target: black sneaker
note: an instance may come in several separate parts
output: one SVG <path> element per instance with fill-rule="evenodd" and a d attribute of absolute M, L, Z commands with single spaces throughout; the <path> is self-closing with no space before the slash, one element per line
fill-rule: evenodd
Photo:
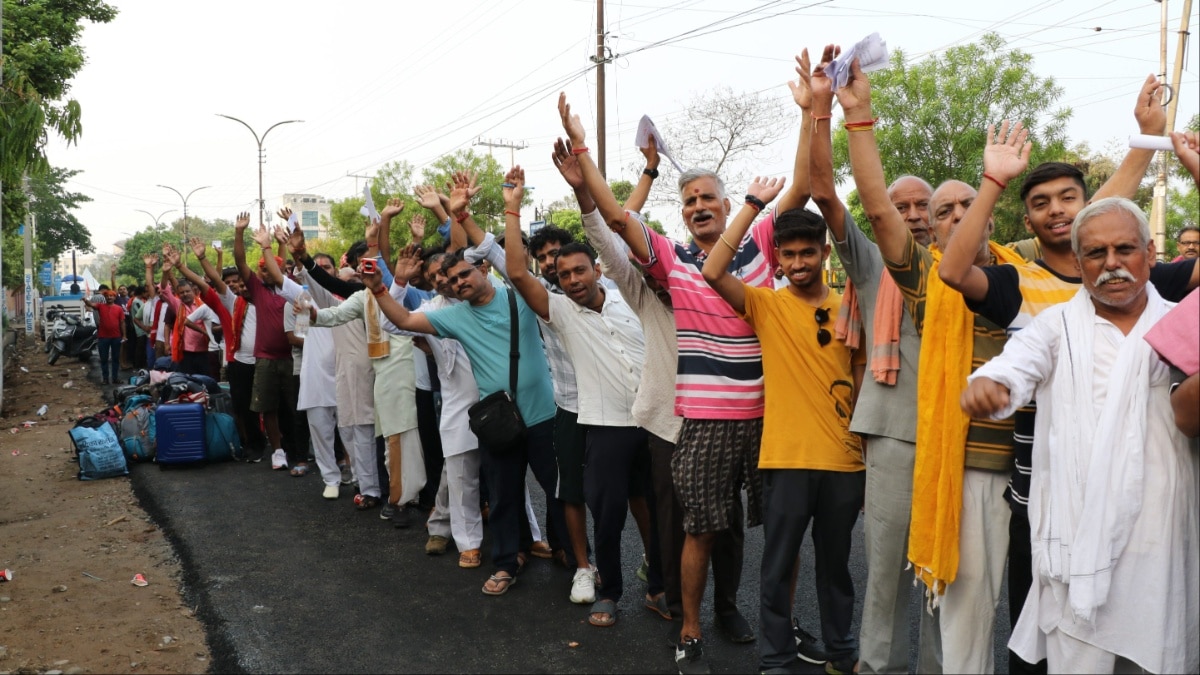
<path fill-rule="evenodd" d="M 263 460 L 264 452 L 263 448 L 255 448 L 247 450 L 246 454 L 246 461 L 249 463 L 259 463 Z"/>
<path fill-rule="evenodd" d="M 858 662 L 852 657 L 838 659 L 825 662 L 825 672 L 829 675 L 853 675 Z"/>
<path fill-rule="evenodd" d="M 409 528 L 411 525 L 411 513 L 412 509 L 408 508 L 407 505 L 398 505 L 395 510 L 394 514 L 391 518 L 393 525 L 397 528 Z"/>
<path fill-rule="evenodd" d="M 792 625 L 795 642 L 796 642 L 797 654 L 799 658 L 809 663 L 820 665 L 825 664 L 828 660 L 828 655 L 820 648 L 818 639 L 800 628 L 797 620 L 793 618 Z"/>
<path fill-rule="evenodd" d="M 751 627 L 745 618 L 737 610 L 728 614 L 718 614 L 716 617 L 716 624 L 727 637 L 734 643 L 742 644 L 755 641 L 755 636 Z"/>
<path fill-rule="evenodd" d="M 710 673 L 710 669 L 704 658 L 702 644 L 700 638 L 689 638 L 678 643 L 675 650 L 675 662 L 680 675 L 704 674 Z"/>
<path fill-rule="evenodd" d="M 383 506 L 380 512 L 380 518 L 384 520 L 390 520 L 396 515 L 397 509 L 395 505 L 388 503 Z"/>

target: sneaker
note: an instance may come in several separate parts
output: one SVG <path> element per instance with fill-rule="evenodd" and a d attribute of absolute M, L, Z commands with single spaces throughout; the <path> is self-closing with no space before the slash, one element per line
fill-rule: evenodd
<path fill-rule="evenodd" d="M 411 511 L 413 510 L 406 505 L 399 505 L 395 507 L 395 512 L 391 518 L 393 525 L 397 528 L 409 528 L 411 525 Z"/>
<path fill-rule="evenodd" d="M 595 602 L 595 571 L 593 566 L 586 568 L 578 568 L 574 575 L 570 594 L 569 598 L 572 603 L 579 604 L 589 604 Z"/>
<path fill-rule="evenodd" d="M 642 562 L 636 573 L 636 577 L 641 581 L 648 584 L 648 577 L 649 565 L 647 556 L 643 553 Z"/>
<path fill-rule="evenodd" d="M 852 658 L 849 657 L 825 662 L 825 672 L 829 675 L 854 675 L 857 671 L 858 661 Z"/>
<path fill-rule="evenodd" d="M 323 492 L 323 496 L 325 499 L 332 500 L 337 499 L 339 495 L 339 487 L 336 485 L 326 485 Z"/>
<path fill-rule="evenodd" d="M 380 518 L 384 520 L 388 520 L 392 519 L 395 514 L 397 510 L 396 506 L 390 503 L 386 503 L 383 507 L 380 512 Z"/>
<path fill-rule="evenodd" d="M 755 635 L 753 630 L 747 621 L 737 610 L 727 614 L 718 614 L 716 617 L 716 624 L 727 637 L 733 642 L 739 644 L 749 643 L 755 641 Z"/>
<path fill-rule="evenodd" d="M 680 675 L 703 674 L 710 674 L 710 669 L 704 658 L 702 645 L 700 638 L 689 638 L 678 643 L 675 650 L 675 663 Z"/>
<path fill-rule="evenodd" d="M 339 467 L 341 475 L 340 481 L 342 485 L 350 485 L 353 481 L 353 477 L 351 467 L 346 463 L 340 463 Z"/>
<path fill-rule="evenodd" d="M 246 461 L 249 463 L 259 463 L 263 460 L 264 454 L 264 450 L 261 448 L 254 448 L 248 450 L 246 454 Z"/>
<path fill-rule="evenodd" d="M 818 639 L 801 628 L 800 628 L 797 620 L 793 618 L 792 625 L 794 638 L 796 643 L 797 653 L 799 658 L 809 663 L 820 665 L 825 664 L 828 660 L 828 655 L 820 648 Z"/>
<path fill-rule="evenodd" d="M 449 542 L 447 538 L 439 535 L 433 535 L 429 537 L 425 546 L 425 553 L 429 555 L 440 555 L 445 553 Z"/>
<path fill-rule="evenodd" d="M 286 452 L 282 449 L 277 449 L 272 453 L 271 460 L 272 470 L 282 470 L 288 467 Z"/>

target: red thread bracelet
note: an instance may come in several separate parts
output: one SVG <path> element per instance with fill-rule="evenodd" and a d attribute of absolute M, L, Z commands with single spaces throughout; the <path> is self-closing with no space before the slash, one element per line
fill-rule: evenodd
<path fill-rule="evenodd" d="M 810 115 L 810 119 L 814 121 L 828 120 L 832 119 L 832 115 L 830 114 L 828 115 Z"/>
<path fill-rule="evenodd" d="M 511 215 L 515 217 L 520 218 L 520 213 L 518 212 L 512 211 L 510 210 L 506 210 L 505 213 L 507 215 Z"/>
<path fill-rule="evenodd" d="M 571 155 L 580 155 L 589 152 L 589 148 L 585 146 L 575 147 L 571 149 Z"/>
<path fill-rule="evenodd" d="M 844 122 L 843 127 L 848 130 L 872 128 L 879 119 L 878 117 L 873 119 L 856 122 Z"/>
<path fill-rule="evenodd" d="M 1001 181 L 995 177 L 986 172 L 983 173 L 983 178 L 991 181 L 997 185 L 1002 190 L 1007 189 L 1007 184 Z"/>
<path fill-rule="evenodd" d="M 471 214 L 465 211 L 455 217 L 456 222 L 463 223 Z"/>

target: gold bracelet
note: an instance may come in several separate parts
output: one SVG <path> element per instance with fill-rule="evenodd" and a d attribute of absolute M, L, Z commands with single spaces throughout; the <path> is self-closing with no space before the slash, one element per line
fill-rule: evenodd
<path fill-rule="evenodd" d="M 732 251 L 736 254 L 737 248 L 728 242 L 724 237 L 724 232 L 719 236 L 719 240 L 723 243 Z"/>

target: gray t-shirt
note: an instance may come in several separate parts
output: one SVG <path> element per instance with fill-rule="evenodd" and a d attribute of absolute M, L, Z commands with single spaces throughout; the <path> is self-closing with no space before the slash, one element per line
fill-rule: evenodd
<path fill-rule="evenodd" d="M 917 407 L 917 369 L 921 342 L 911 319 L 906 311 L 901 310 L 900 365 L 896 384 L 892 386 L 876 383 L 869 368 L 871 347 L 874 343 L 873 319 L 880 278 L 886 269 L 879 248 L 861 232 L 848 211 L 845 215 L 846 242 L 834 242 L 839 256 L 849 278 L 857 288 L 858 300 L 864 324 L 868 365 L 849 429 L 855 433 L 885 437 L 915 443 Z"/>

